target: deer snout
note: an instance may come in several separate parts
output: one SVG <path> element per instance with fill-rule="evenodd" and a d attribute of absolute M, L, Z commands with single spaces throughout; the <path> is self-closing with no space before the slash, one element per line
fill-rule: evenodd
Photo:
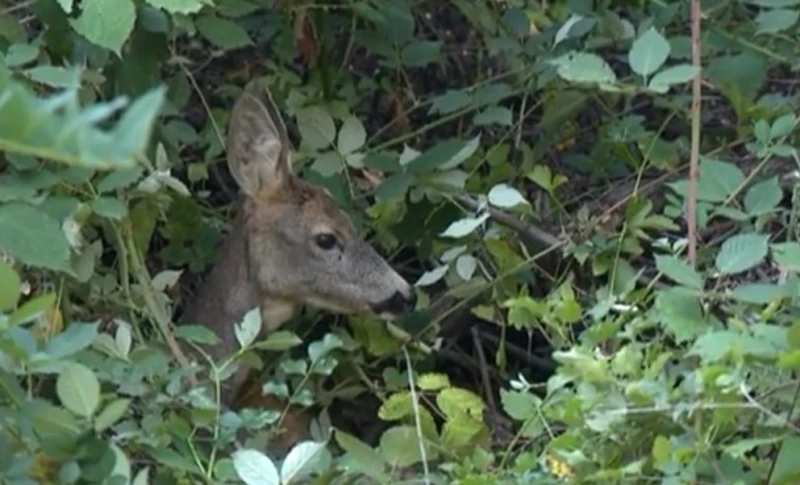
<path fill-rule="evenodd" d="M 393 295 L 385 300 L 376 304 L 371 305 L 373 312 L 378 315 L 397 316 L 414 309 L 417 300 L 417 296 L 412 287 L 409 286 L 407 292 L 395 291 Z"/>

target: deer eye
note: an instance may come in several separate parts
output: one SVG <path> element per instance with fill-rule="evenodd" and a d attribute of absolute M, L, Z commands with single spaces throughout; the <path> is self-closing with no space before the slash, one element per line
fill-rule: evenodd
<path fill-rule="evenodd" d="M 330 250 L 334 248 L 337 244 L 337 239 L 335 235 L 330 233 L 321 233 L 314 236 L 314 241 L 321 249 L 326 250 Z"/>

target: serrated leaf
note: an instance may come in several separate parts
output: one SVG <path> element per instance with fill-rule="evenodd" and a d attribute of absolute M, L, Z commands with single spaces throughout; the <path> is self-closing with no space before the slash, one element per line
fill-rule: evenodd
<path fill-rule="evenodd" d="M 315 464 L 323 455 L 326 450 L 324 442 L 305 441 L 299 443 L 293 447 L 284 460 L 281 466 L 280 475 L 282 485 L 288 485 L 308 475 L 314 468 Z"/>
<path fill-rule="evenodd" d="M 669 42 L 652 26 L 633 42 L 631 49 L 628 54 L 628 62 L 633 71 L 642 76 L 646 77 L 655 72 L 664 64 L 671 50 Z"/>
<path fill-rule="evenodd" d="M 442 390 L 437 394 L 436 403 L 444 414 L 449 418 L 455 417 L 462 414 L 478 419 L 482 419 L 482 413 L 485 406 L 480 396 L 466 389 L 449 387 Z"/>
<path fill-rule="evenodd" d="M 699 273 L 685 262 L 671 255 L 655 255 L 656 269 L 674 281 L 682 285 L 699 290 L 703 290 L 703 279 Z"/>
<path fill-rule="evenodd" d="M 242 348 L 250 346 L 260 334 L 262 326 L 260 307 L 256 306 L 256 307 L 248 311 L 243 318 L 240 324 L 235 326 L 234 330 L 237 340 Z"/>
<path fill-rule="evenodd" d="M 753 186 L 746 193 L 743 201 L 745 209 L 749 215 L 754 216 L 765 214 L 770 212 L 778 206 L 783 195 L 777 176 L 774 176 Z"/>
<path fill-rule="evenodd" d="M 560 77 L 567 81 L 587 83 L 594 83 L 612 85 L 618 80 L 614 72 L 604 60 L 595 54 L 576 52 L 570 52 L 552 61 L 557 67 L 557 72 Z"/>
<path fill-rule="evenodd" d="M 342 172 L 346 168 L 341 156 L 338 152 L 332 151 L 327 151 L 317 156 L 310 168 L 322 176 L 326 178 Z"/>
<path fill-rule="evenodd" d="M 80 416 L 88 418 L 94 414 L 100 402 L 100 385 L 93 371 L 81 364 L 74 362 L 68 362 L 62 370 L 56 382 L 56 392 L 63 405 L 70 411 Z"/>
<path fill-rule="evenodd" d="M 360 120 L 353 115 L 344 120 L 343 124 L 339 132 L 338 139 L 338 152 L 343 155 L 349 154 L 363 147 L 366 141 L 366 132 L 364 127 Z"/>
<path fill-rule="evenodd" d="M 395 421 L 411 415 L 413 414 L 413 405 L 410 391 L 404 390 L 391 395 L 383 402 L 378 411 L 378 417 L 385 421 Z"/>
<path fill-rule="evenodd" d="M 468 235 L 474 231 L 480 226 L 489 218 L 489 214 L 483 214 L 477 217 L 468 217 L 452 222 L 448 227 L 441 235 L 443 237 L 459 238 Z"/>
<path fill-rule="evenodd" d="M 296 118 L 298 128 L 302 137 L 303 142 L 309 145 L 312 149 L 319 150 L 325 149 L 333 143 L 336 135 L 336 130 L 333 118 L 327 111 L 318 106 L 312 106 L 303 108 L 297 112 Z"/>
<path fill-rule="evenodd" d="M 74 29 L 93 43 L 110 50 L 121 57 L 121 49 L 133 29 L 136 17 L 135 6 L 131 0 L 95 0 L 84 3 L 80 15 L 75 19 L 69 19 L 70 23 Z"/>
<path fill-rule="evenodd" d="M 255 347 L 266 350 L 275 351 L 284 351 L 302 344 L 302 339 L 293 332 L 286 330 L 282 330 L 280 331 L 275 331 L 270 333 L 265 340 L 257 343 Z"/>
<path fill-rule="evenodd" d="M 522 204 L 528 204 L 528 202 L 520 192 L 506 184 L 498 184 L 493 186 L 487 195 L 489 203 L 497 207 L 506 208 L 510 208 Z"/>
<path fill-rule="evenodd" d="M 276 467 L 272 460 L 261 452 L 254 449 L 240 449 L 233 453 L 232 458 L 233 464 L 237 474 L 247 485 L 281 485 L 280 476 Z"/>
<path fill-rule="evenodd" d="M 757 265 L 763 261 L 767 254 L 769 236 L 756 234 L 742 234 L 733 236 L 724 242 L 715 260 L 716 267 L 721 274 L 733 274 L 745 271 Z"/>
<path fill-rule="evenodd" d="M 204 15 L 199 17 L 195 20 L 195 24 L 202 35 L 213 44 L 223 49 L 228 50 L 244 47 L 253 44 L 252 40 L 244 29 L 237 23 L 227 19 L 213 15 Z"/>
<path fill-rule="evenodd" d="M 790 28 L 796 23 L 800 14 L 797 10 L 791 9 L 770 9 L 768 10 L 763 10 L 756 16 L 755 21 L 757 27 L 756 34 L 773 33 L 777 33 Z"/>
<path fill-rule="evenodd" d="M 422 390 L 432 391 L 441 389 L 451 386 L 448 374 L 440 373 L 426 373 L 419 376 L 416 381 L 416 385 Z"/>
<path fill-rule="evenodd" d="M 669 67 L 659 72 L 652 77 L 648 85 L 648 89 L 661 94 L 668 92 L 669 88 L 674 85 L 685 83 L 693 79 L 699 71 L 698 67 L 688 64 L 680 64 L 678 65 Z"/>
<path fill-rule="evenodd" d="M 21 203 L 8 203 L 0 207 L 0 247 L 27 265 L 56 270 L 66 270 L 69 266 L 69 259 L 70 251 L 68 241 L 58 222 L 50 216 L 36 207 Z"/>

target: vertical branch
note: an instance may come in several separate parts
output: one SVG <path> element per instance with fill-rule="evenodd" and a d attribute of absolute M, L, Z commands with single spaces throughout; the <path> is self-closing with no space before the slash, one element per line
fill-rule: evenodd
<path fill-rule="evenodd" d="M 691 266 L 695 266 L 696 262 L 697 243 L 696 224 L 696 189 L 698 174 L 698 169 L 700 142 L 701 105 L 701 81 L 702 77 L 701 70 L 701 11 L 700 0 L 691 0 L 691 13 L 692 64 L 698 70 L 692 83 L 691 124 L 691 143 L 688 192 L 687 197 L 688 255 Z"/>

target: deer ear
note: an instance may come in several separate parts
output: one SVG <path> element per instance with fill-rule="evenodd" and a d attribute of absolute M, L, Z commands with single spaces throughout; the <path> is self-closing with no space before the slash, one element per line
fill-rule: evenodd
<path fill-rule="evenodd" d="M 263 191 L 276 191 L 286 184 L 292 175 L 289 157 L 289 142 L 284 123 L 268 92 L 262 89 L 260 93 L 253 90 L 246 90 L 238 99 L 232 111 L 227 136 L 227 158 L 230 171 L 237 183 L 248 196 L 253 197 Z"/>

